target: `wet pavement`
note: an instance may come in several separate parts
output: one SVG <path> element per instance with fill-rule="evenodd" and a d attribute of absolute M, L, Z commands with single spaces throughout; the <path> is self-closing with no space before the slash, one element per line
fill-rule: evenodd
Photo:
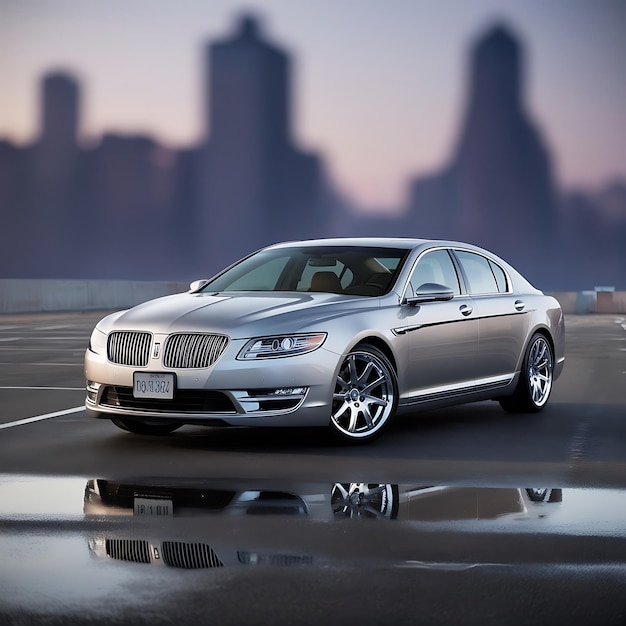
<path fill-rule="evenodd" d="M 318 430 L 203 429 L 189 426 L 169 437 L 139 437 L 119 431 L 109 423 L 84 417 L 81 356 L 96 316 L 14 316 L 0 320 L 0 464 L 0 624 L 281 624 L 626 624 L 626 320 L 614 316 L 567 318 L 567 364 L 547 409 L 538 416 L 506 416 L 494 402 L 469 405 L 399 419 L 380 440 L 369 446 L 336 447 Z"/>
<path fill-rule="evenodd" d="M 484 623 L 485 610 L 500 623 L 551 623 L 547 620 L 568 618 L 567 623 L 622 624 L 626 614 L 626 523 L 626 490 L 537 487 L 456 487 L 375 483 L 306 483 L 289 481 L 148 479 L 122 481 L 79 477 L 1 476 L 0 481 L 0 616 L 8 623 L 172 623 L 179 620 L 206 623 L 386 623 L 391 618 L 402 623 L 449 623 L 450 618 L 465 623 Z M 526 605 L 520 616 L 518 602 Z"/>

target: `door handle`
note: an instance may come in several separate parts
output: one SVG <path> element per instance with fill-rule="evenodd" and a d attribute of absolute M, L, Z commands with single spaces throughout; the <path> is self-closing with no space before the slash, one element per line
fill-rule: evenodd
<path fill-rule="evenodd" d="M 459 310 L 463 316 L 468 316 L 473 312 L 473 308 L 470 305 L 464 304 L 459 307 Z"/>
<path fill-rule="evenodd" d="M 525 307 L 525 302 L 521 300 L 517 300 L 514 305 L 515 309 L 518 311 L 522 311 Z"/>

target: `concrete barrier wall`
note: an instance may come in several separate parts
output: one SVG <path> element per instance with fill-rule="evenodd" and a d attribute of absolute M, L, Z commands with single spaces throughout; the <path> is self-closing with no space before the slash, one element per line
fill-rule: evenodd
<path fill-rule="evenodd" d="M 104 280 L 50 280 L 28 279 L 0 279 L 0 313 L 45 312 L 62 311 L 105 310 L 124 309 L 160 296 L 187 291 L 189 287 L 188 283 L 166 282 L 147 282 Z"/>
<path fill-rule="evenodd" d="M 45 312 L 61 311 L 112 310 L 128 308 L 145 301 L 162 296 L 187 291 L 189 287 L 188 283 L 171 282 L 147 282 L 104 280 L 0 279 L 0 313 Z M 603 314 L 626 313 L 626 292 L 594 291 L 556 292 L 551 293 L 559 302 L 566 314 Z"/>
<path fill-rule="evenodd" d="M 558 300 L 565 314 L 622 314 L 626 313 L 626 292 L 596 291 L 584 291 L 580 292 L 554 292 L 550 294 Z"/>

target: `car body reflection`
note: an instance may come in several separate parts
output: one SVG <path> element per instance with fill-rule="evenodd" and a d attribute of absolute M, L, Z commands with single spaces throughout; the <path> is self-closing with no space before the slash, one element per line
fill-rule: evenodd
<path fill-rule="evenodd" d="M 473 487 L 404 485 L 383 483 L 352 482 L 284 484 L 273 483 L 261 484 L 242 483 L 234 481 L 192 481 L 188 480 L 150 481 L 115 481 L 103 479 L 92 479 L 87 482 L 84 501 L 84 513 L 88 515 L 128 515 L 162 517 L 222 513 L 230 515 L 305 515 L 315 519 L 396 519 L 418 521 L 439 521 L 493 519 L 511 515 L 517 519 L 529 516 L 545 517 L 551 508 L 543 505 L 558 505 L 562 500 L 562 490 L 549 488 Z"/>
<path fill-rule="evenodd" d="M 543 518 L 563 501 L 561 489 L 425 486 L 356 482 L 284 484 L 257 484 L 232 481 L 117 481 L 94 479 L 88 481 L 85 488 L 84 513 L 90 518 L 106 517 L 138 519 L 140 532 L 121 536 L 116 533 L 93 536 L 88 541 L 91 554 L 99 558 L 183 569 L 208 569 L 242 565 L 279 567 L 326 566 L 338 560 L 318 549 L 312 552 L 303 551 L 298 543 L 285 550 L 280 533 L 292 519 L 328 522 L 351 520 L 395 520 L 399 522 L 437 522 Z M 207 516 L 224 519 L 262 518 L 274 524 L 275 537 L 270 549 L 260 549 L 254 545 L 257 528 L 246 526 L 248 533 L 234 541 L 202 526 L 193 534 L 186 525 L 185 536 L 177 536 L 168 519 L 203 519 Z"/>

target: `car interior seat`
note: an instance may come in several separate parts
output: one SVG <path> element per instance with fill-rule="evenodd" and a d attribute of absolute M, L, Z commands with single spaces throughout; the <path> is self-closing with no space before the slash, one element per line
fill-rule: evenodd
<path fill-rule="evenodd" d="M 328 271 L 321 271 L 315 273 L 312 277 L 309 291 L 316 292 L 341 293 L 343 290 L 338 276 L 334 272 Z"/>

